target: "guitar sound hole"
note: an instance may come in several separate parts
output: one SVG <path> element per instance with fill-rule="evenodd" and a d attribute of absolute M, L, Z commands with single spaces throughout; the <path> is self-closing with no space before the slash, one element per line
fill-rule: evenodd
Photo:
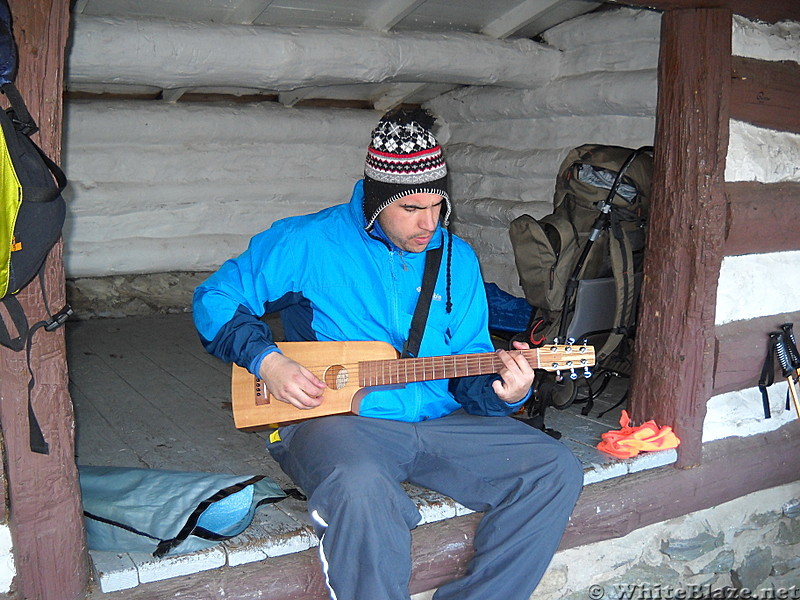
<path fill-rule="evenodd" d="M 327 368 L 324 375 L 324 381 L 330 389 L 339 390 L 345 387 L 348 383 L 349 375 L 347 368 L 341 365 L 334 365 Z"/>

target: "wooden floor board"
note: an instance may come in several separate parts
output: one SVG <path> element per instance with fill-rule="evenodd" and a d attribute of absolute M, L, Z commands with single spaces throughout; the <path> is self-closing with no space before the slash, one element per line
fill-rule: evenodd
<path fill-rule="evenodd" d="M 98 356 L 92 352 L 82 356 L 81 364 L 73 364 L 70 368 L 71 387 L 83 393 L 96 411 L 106 420 L 112 432 L 136 454 L 144 464 L 152 468 L 163 468 L 163 459 L 158 459 L 158 454 L 174 449 L 176 456 L 187 452 L 186 441 L 178 439 L 175 435 L 174 427 L 159 409 L 133 388 Z M 108 448 L 79 447 L 78 454 L 90 460 L 93 454 L 98 453 L 104 455 L 108 453 Z M 76 421 L 80 422 L 83 417 L 77 406 Z"/>
<path fill-rule="evenodd" d="M 77 465 L 114 466 L 145 468 L 149 465 L 142 463 L 137 455 L 129 446 L 114 430 L 111 423 L 98 411 L 82 391 L 74 387 L 70 390 L 76 414 L 81 415 L 76 424 L 76 461 Z M 89 451 L 93 448 L 104 448 L 103 452 L 93 454 Z"/>
<path fill-rule="evenodd" d="M 265 434 L 242 432 L 234 428 L 228 400 L 229 376 L 210 366 L 208 361 L 195 359 L 177 343 L 179 336 L 146 346 L 142 341 L 156 334 L 165 339 L 173 332 L 192 330 L 191 321 L 182 317 L 178 326 L 165 327 L 164 319 L 136 319 L 78 322 L 68 326 L 68 356 L 72 386 L 81 400 L 76 406 L 76 419 L 82 434 L 77 440 L 80 463 L 110 465 L 120 458 L 118 466 L 143 466 L 164 469 L 224 472 L 239 474 L 267 474 L 278 480 L 286 480 L 265 449 Z M 118 456 L 117 444 L 103 445 L 104 441 L 121 441 L 136 458 Z M 104 437 L 86 431 L 98 426 L 108 428 L 113 432 Z M 222 363 L 209 355 L 210 360 Z"/>
<path fill-rule="evenodd" d="M 292 485 L 266 451 L 266 432 L 243 432 L 234 428 L 230 406 L 230 366 L 207 354 L 200 343 L 189 313 L 141 317 L 69 322 L 67 328 L 67 348 L 71 387 L 76 409 L 77 431 L 77 454 L 79 464 L 145 466 L 150 468 L 228 472 L 238 474 L 267 474 L 283 486 Z M 596 400 L 589 416 L 580 415 L 583 405 L 574 405 L 563 411 L 548 409 L 545 420 L 547 426 L 560 431 L 569 445 L 584 464 L 604 464 L 613 459 L 602 454 L 594 447 L 603 431 L 618 427 L 619 408 L 600 418 L 599 413 L 609 408 L 622 395 L 619 382 L 612 382 L 607 392 Z"/>

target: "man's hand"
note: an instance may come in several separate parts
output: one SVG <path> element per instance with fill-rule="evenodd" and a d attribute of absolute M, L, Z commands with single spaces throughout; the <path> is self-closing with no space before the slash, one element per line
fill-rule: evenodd
<path fill-rule="evenodd" d="M 506 351 L 500 349 L 497 353 L 504 365 L 499 372 L 501 380 L 493 382 L 492 386 L 495 392 L 500 399 L 510 404 L 518 402 L 526 396 L 534 380 L 534 372 L 528 361 L 519 350 L 530 349 L 527 343 L 515 341 L 513 345 L 516 350 Z"/>
<path fill-rule="evenodd" d="M 270 394 L 278 400 L 292 405 L 299 409 L 309 409 L 319 406 L 322 402 L 322 394 L 326 388 L 325 384 L 304 367 L 292 359 L 278 352 L 272 352 L 262 360 L 259 370 L 259 376 L 264 382 Z"/>

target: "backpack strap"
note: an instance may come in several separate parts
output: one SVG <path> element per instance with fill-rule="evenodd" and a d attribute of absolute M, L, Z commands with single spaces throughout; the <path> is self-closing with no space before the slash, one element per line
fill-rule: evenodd
<path fill-rule="evenodd" d="M 28 136 L 32 135 L 38 131 L 38 126 L 28 110 L 21 95 L 13 82 L 8 82 L 0 86 L 0 91 L 7 96 L 11 109 L 10 115 L 14 124 L 18 131 Z"/>
<path fill-rule="evenodd" d="M 10 295 L 0 300 L 6 308 L 18 335 L 12 338 L 11 334 L 4 321 L 0 318 L 0 345 L 4 346 L 16 352 L 22 351 L 25 347 L 28 334 L 28 323 L 24 311 L 15 295 Z"/>
<path fill-rule="evenodd" d="M 628 237 L 621 227 L 612 208 L 609 242 L 609 249 L 613 275 L 616 289 L 616 304 L 612 330 L 602 347 L 597 352 L 598 360 L 603 360 L 616 348 L 625 336 L 629 334 L 628 328 L 630 327 L 633 314 L 635 277 L 633 262 L 632 246 Z"/>
<path fill-rule="evenodd" d="M 426 259 L 421 290 L 412 320 L 409 335 L 402 352 L 401 358 L 417 357 L 423 336 L 426 323 L 442 257 L 444 239 L 442 245 L 426 253 Z"/>
<path fill-rule="evenodd" d="M 38 126 L 28 110 L 21 95 L 14 84 L 10 82 L 0 86 L 0 90 L 9 99 L 10 107 L 7 112 L 16 130 L 28 137 L 39 131 Z M 68 182 L 65 174 L 61 168 L 41 150 L 37 144 L 32 143 L 32 145 L 57 182 L 57 189 L 53 189 L 25 186 L 25 201 L 40 202 L 52 201 L 60 195 L 66 187 Z"/>
<path fill-rule="evenodd" d="M 32 406 L 31 395 L 35 382 L 30 361 L 32 340 L 33 336 L 37 330 L 45 325 L 46 321 L 41 321 L 29 328 L 24 311 L 16 296 L 11 295 L 2 299 L 18 333 L 16 337 L 12 339 L 5 324 L 0 319 L 0 343 L 14 351 L 26 350 L 27 368 L 30 376 L 27 388 L 27 408 L 29 424 L 29 446 L 32 451 L 42 454 L 49 454 L 49 446 L 45 440 L 39 423 Z"/>
<path fill-rule="evenodd" d="M 49 454 L 49 447 L 45 439 L 33 408 L 31 398 L 35 383 L 35 377 L 31 363 L 31 352 L 33 337 L 38 330 L 43 328 L 47 331 L 53 331 L 64 324 L 73 311 L 69 303 L 53 315 L 47 304 L 44 280 L 44 269 L 39 270 L 39 280 L 45 305 L 49 318 L 37 322 L 29 326 L 25 313 L 19 301 L 15 295 L 10 295 L 2 299 L 16 329 L 18 335 L 12 338 L 5 324 L 0 318 L 0 344 L 16 352 L 26 349 L 26 362 L 29 375 L 27 390 L 27 407 L 29 422 L 29 446 L 32 451 L 41 454 Z"/>

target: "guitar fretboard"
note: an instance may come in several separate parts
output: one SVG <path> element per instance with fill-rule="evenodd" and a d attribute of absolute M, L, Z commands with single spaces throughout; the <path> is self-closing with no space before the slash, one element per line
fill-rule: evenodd
<path fill-rule="evenodd" d="M 480 353 L 478 354 L 442 356 L 389 360 L 365 361 L 359 362 L 359 384 L 363 387 L 404 384 L 406 383 L 495 373 L 502 369 L 503 363 L 495 353 Z M 539 368 L 548 365 L 547 356 L 549 352 L 546 348 L 521 351 L 533 368 Z M 585 362 L 581 362 L 581 348 L 576 346 L 574 360 L 566 363 L 561 355 L 562 366 L 568 368 L 573 365 L 582 367 Z"/>

